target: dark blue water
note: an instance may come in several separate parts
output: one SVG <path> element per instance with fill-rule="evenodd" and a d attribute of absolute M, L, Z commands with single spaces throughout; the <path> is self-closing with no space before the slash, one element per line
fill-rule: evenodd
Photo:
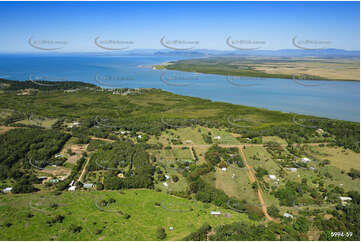
<path fill-rule="evenodd" d="M 175 71 L 153 70 L 152 65 L 174 60 L 186 59 L 190 57 L 159 57 L 139 56 L 135 57 L 87 56 L 61 56 L 17 55 L 0 55 L 0 77 L 17 80 L 26 80 L 30 78 L 35 81 L 42 79 L 57 81 L 67 80 L 89 82 L 105 88 L 123 87 L 138 88 L 159 88 L 179 94 L 210 99 L 216 101 L 221 101 L 287 112 L 299 113 L 344 120 L 360 121 L 360 82 L 324 81 L 298 81 L 287 79 L 265 78 L 232 78 L 220 75 L 197 74 Z"/>

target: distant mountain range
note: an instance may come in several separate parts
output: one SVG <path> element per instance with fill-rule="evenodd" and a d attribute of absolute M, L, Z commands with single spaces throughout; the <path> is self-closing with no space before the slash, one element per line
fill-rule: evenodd
<path fill-rule="evenodd" d="M 360 58 L 360 51 L 352 51 L 340 49 L 325 49 L 315 50 L 293 49 L 269 50 L 220 50 L 198 49 L 190 50 L 186 51 L 166 50 L 158 50 L 154 49 L 140 50 L 135 49 L 135 50 L 126 51 L 118 52 L 113 52 L 110 54 L 119 55 L 144 55 L 167 56 L 193 56 L 197 57 L 216 56 L 258 56 L 281 57 L 311 57 L 334 58 Z M 107 52 L 105 53 L 108 55 L 111 53 Z"/>
<path fill-rule="evenodd" d="M 37 55 L 37 54 L 48 55 L 67 55 L 71 54 L 76 55 L 94 55 L 105 56 L 103 55 L 112 56 L 162 56 L 207 57 L 215 57 L 219 56 L 226 57 L 238 57 L 236 56 L 253 57 L 261 56 L 268 57 L 283 57 L 287 58 L 296 57 L 308 57 L 331 58 L 360 58 L 360 50 L 328 49 L 311 50 L 297 49 L 291 49 L 269 50 L 221 50 L 199 49 L 193 49 L 185 51 L 181 50 L 155 49 L 133 49 L 135 50 L 117 51 L 95 52 L 79 52 L 65 53 L 61 52 L 31 53 Z"/>

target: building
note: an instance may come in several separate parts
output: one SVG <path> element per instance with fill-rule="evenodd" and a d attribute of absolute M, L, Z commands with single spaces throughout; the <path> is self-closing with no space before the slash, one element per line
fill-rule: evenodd
<path fill-rule="evenodd" d="M 95 187 L 94 186 L 94 184 L 90 184 L 92 183 L 88 184 L 83 184 L 83 188 L 88 189 Z"/>
<path fill-rule="evenodd" d="M 12 191 L 12 187 L 8 187 L 4 189 L 1 191 L 4 193 L 10 193 Z"/>
<path fill-rule="evenodd" d="M 219 136 L 215 136 L 214 139 L 216 140 L 220 140 L 222 138 Z"/>
<path fill-rule="evenodd" d="M 163 184 L 165 187 L 169 187 L 168 186 L 167 182 L 163 182 Z"/>
<path fill-rule="evenodd" d="M 167 175 L 165 175 L 166 180 L 169 180 L 170 177 Z"/>
<path fill-rule="evenodd" d="M 222 213 L 219 211 L 211 211 L 210 214 L 216 216 L 218 216 Z"/>
<path fill-rule="evenodd" d="M 344 207 L 347 203 L 347 201 L 352 201 L 352 198 L 350 197 L 344 197 L 340 196 L 339 199 L 340 197 L 341 203 Z"/>
<path fill-rule="evenodd" d="M 269 179 L 274 180 L 276 180 L 276 176 L 274 175 L 268 175 Z"/>
<path fill-rule="evenodd" d="M 292 172 L 297 172 L 297 168 L 288 168 L 286 169 Z"/>
<path fill-rule="evenodd" d="M 140 139 L 142 138 L 142 135 L 140 135 L 136 136 Z"/>
<path fill-rule="evenodd" d="M 81 125 L 80 124 L 80 123 L 76 121 L 77 122 L 74 122 L 68 126 L 71 128 L 77 126 Z"/>
<path fill-rule="evenodd" d="M 186 140 L 186 142 L 185 140 L 186 144 L 191 144 L 193 142 L 190 140 Z"/>
<path fill-rule="evenodd" d="M 73 186 L 69 187 L 68 191 L 75 191 L 76 187 L 77 186 Z"/>
<path fill-rule="evenodd" d="M 306 157 L 305 157 L 300 160 L 305 163 L 312 161 L 308 158 Z"/>
<path fill-rule="evenodd" d="M 57 154 L 56 153 L 55 158 L 64 157 L 62 154 Z"/>
<path fill-rule="evenodd" d="M 227 170 L 227 168 L 221 168 L 221 169 L 223 172 Z"/>
<path fill-rule="evenodd" d="M 290 218 L 292 219 L 293 217 L 294 216 L 288 213 L 284 213 L 283 216 L 283 217 Z"/>

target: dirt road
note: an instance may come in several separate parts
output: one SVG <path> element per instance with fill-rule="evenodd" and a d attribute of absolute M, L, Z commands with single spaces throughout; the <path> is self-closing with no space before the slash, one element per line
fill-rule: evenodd
<path fill-rule="evenodd" d="M 262 207 L 262 210 L 267 220 L 272 221 L 276 221 L 268 214 L 267 207 L 263 198 L 263 196 L 260 188 L 258 184 L 258 196 L 260 203 Z M 252 167 L 248 164 L 247 159 L 242 149 L 242 146 L 239 146 L 240 152 L 244 161 L 246 167 L 247 167 L 249 175 L 250 180 L 252 183 L 257 182 L 256 178 L 253 171 Z"/>

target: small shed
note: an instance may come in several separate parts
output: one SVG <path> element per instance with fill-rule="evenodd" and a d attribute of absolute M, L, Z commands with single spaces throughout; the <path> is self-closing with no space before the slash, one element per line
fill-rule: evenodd
<path fill-rule="evenodd" d="M 94 187 L 94 184 L 90 183 L 91 184 L 83 184 L 83 186 L 85 189 L 89 189 Z"/>
<path fill-rule="evenodd" d="M 305 163 L 312 161 L 308 158 L 306 157 L 305 157 L 300 160 Z"/>
<path fill-rule="evenodd" d="M 220 140 L 222 138 L 219 136 L 215 136 L 214 139 L 216 140 Z"/>
<path fill-rule="evenodd" d="M 292 219 L 293 217 L 294 216 L 288 213 L 284 213 L 283 216 L 283 217 L 290 218 Z"/>
<path fill-rule="evenodd" d="M 163 182 L 163 184 L 165 187 L 169 187 L 168 186 L 167 182 Z"/>
<path fill-rule="evenodd" d="M 344 207 L 347 203 L 347 201 L 352 201 L 352 198 L 350 197 L 344 197 L 340 196 L 339 198 L 340 198 L 342 205 L 344 205 Z"/>
<path fill-rule="evenodd" d="M 222 213 L 219 211 L 211 211 L 210 214 L 216 216 L 218 216 Z"/>
<path fill-rule="evenodd" d="M 222 168 L 220 169 L 224 172 L 227 171 L 227 168 Z"/>
<path fill-rule="evenodd" d="M 77 186 L 73 186 L 69 187 L 68 191 L 75 191 L 76 187 Z"/>
<path fill-rule="evenodd" d="M 12 191 L 12 187 L 8 187 L 4 189 L 1 191 L 4 193 L 10 193 Z"/>
<path fill-rule="evenodd" d="M 274 175 L 268 175 L 269 179 L 274 180 L 276 180 L 276 176 Z"/>
<path fill-rule="evenodd" d="M 288 168 L 286 169 L 292 172 L 297 172 L 297 168 Z"/>

